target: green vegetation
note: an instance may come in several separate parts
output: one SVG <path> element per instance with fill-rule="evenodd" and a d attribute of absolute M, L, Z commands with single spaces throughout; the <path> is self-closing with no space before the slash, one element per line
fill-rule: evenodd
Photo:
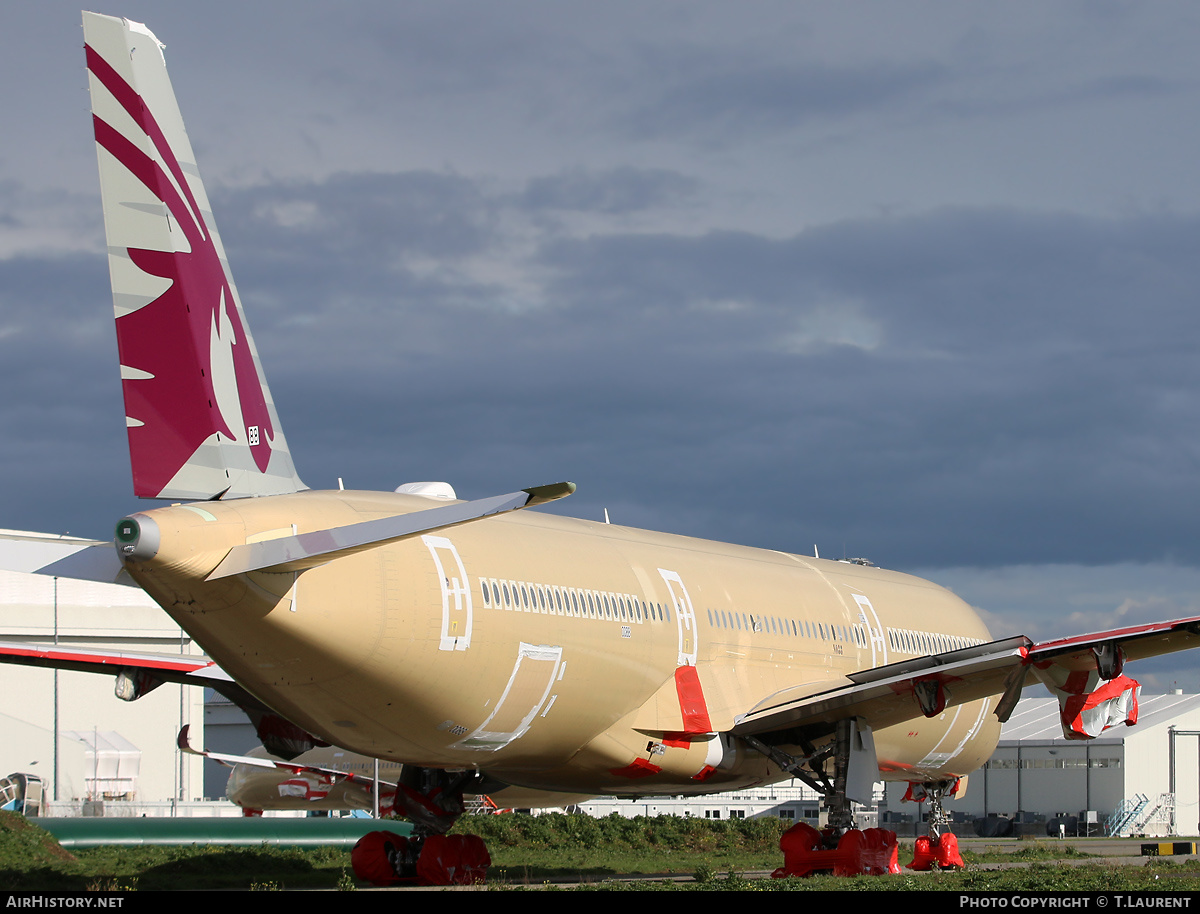
<path fill-rule="evenodd" d="M 1045 862 L 1091 858 L 1096 855 L 1079 850 L 1074 846 L 1056 840 L 1026 842 L 1014 850 L 1007 850 L 1002 847 L 985 845 L 972 850 L 962 849 L 962 855 L 965 863 L 1024 862 Z"/>
<path fill-rule="evenodd" d="M 829 877 L 775 880 L 763 877 L 782 862 L 777 842 L 784 826 L 773 818 L 719 821 L 665 817 L 631 819 L 558 814 L 541 816 L 511 815 L 464 817 L 456 830 L 481 835 L 494 859 L 488 882 L 493 889 L 552 888 L 556 882 L 579 884 L 581 890 L 826 891 L 892 891 L 916 889 L 954 891 L 1191 891 L 1200 889 L 1200 861 L 1151 858 L 1117 866 L 1086 863 L 1058 864 L 1053 860 L 1086 860 L 1089 855 L 1059 841 L 1032 841 L 1013 848 L 978 843 L 963 852 L 969 866 L 963 871 L 845 879 Z M 309 888 L 354 890 L 348 850 L 337 848 L 304 850 L 264 846 L 252 849 L 211 846 L 106 847 L 68 853 L 51 836 L 18 815 L 0 812 L 0 887 L 12 890 L 105 890 L 233 888 L 270 891 Z M 911 858 L 911 846 L 900 846 L 901 863 Z M 1017 868 L 995 869 L 997 862 L 1020 863 Z"/>
<path fill-rule="evenodd" d="M 556 813 L 537 816 L 513 815 L 463 817 L 454 831 L 479 835 L 486 842 L 493 862 L 492 879 L 534 883 L 552 879 L 598 878 L 620 874 L 691 874 L 702 864 L 717 870 L 772 870 L 782 863 L 778 841 L 786 826 L 776 818 L 717 820 L 663 816 L 628 819 L 615 814 L 597 819 L 582 815 Z"/>
<path fill-rule="evenodd" d="M 0 888 L 11 890 L 59 889 L 116 891 L 142 889 L 265 888 L 274 884 L 281 888 L 337 888 L 343 872 L 350 869 L 349 851 L 338 848 L 303 849 L 263 847 L 254 849 L 213 846 L 168 846 L 100 847 L 69 853 L 49 834 L 15 813 L 0 812 Z"/>
<path fill-rule="evenodd" d="M 906 891 L 911 890 L 961 892 L 988 891 L 1021 892 L 1067 891 L 1074 892 L 1106 891 L 1111 892 L 1157 891 L 1190 892 L 1200 887 L 1200 868 L 1195 861 L 1175 865 L 1166 861 L 1115 867 L 1035 864 L 1027 868 L 984 871 L 974 869 L 969 865 L 967 870 L 877 877 L 840 878 L 819 876 L 803 879 L 748 878 L 739 873 L 713 874 L 703 881 L 684 885 L 667 885 L 645 881 L 580 887 L 626 890 L 781 891 Z"/>

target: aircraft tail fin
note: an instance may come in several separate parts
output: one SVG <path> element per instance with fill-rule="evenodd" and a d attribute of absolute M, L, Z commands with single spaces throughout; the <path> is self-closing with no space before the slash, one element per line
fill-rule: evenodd
<path fill-rule="evenodd" d="M 232 278 L 167 72 L 160 41 L 141 23 L 84 12 L 84 32 L 135 494 L 144 497 L 183 500 L 290 493 L 306 488 L 296 474 Z"/>

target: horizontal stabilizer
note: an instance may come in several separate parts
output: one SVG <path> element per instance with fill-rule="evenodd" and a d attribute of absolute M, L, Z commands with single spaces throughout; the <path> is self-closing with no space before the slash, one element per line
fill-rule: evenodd
<path fill-rule="evenodd" d="M 339 558 L 411 537 L 550 502 L 570 495 L 576 488 L 573 483 L 563 482 L 521 490 L 517 492 L 312 532 L 234 547 L 206 579 L 213 580 L 253 571 L 280 573 L 300 572 Z"/>
<path fill-rule="evenodd" d="M 3 570 L 134 587 L 138 586 L 127 573 L 111 542 L 29 532 L 0 530 L 0 543 L 4 544 L 0 554 L 0 566 Z"/>

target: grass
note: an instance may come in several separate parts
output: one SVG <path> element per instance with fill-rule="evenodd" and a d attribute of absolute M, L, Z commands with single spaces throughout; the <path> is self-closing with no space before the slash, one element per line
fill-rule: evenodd
<path fill-rule="evenodd" d="M 628 819 L 615 814 L 602 818 L 556 813 L 537 816 L 511 815 L 461 818 L 454 831 L 480 835 L 487 845 L 493 862 L 493 876 L 523 882 L 560 878 L 593 878 L 624 874 L 692 874 L 701 862 L 718 870 L 772 870 L 782 862 L 778 842 L 785 827 L 779 819 L 713 820 L 665 816 Z"/>
<path fill-rule="evenodd" d="M 335 888 L 350 866 L 350 851 L 336 848 L 299 849 L 265 846 L 253 849 L 195 845 L 183 846 L 98 847 L 69 853 L 49 834 L 15 813 L 0 812 L 0 888 L 11 890 L 99 890 L 103 891 L 230 888 L 247 889 L 273 883 L 282 888 Z"/>
<path fill-rule="evenodd" d="M 1014 850 L 1006 850 L 999 846 L 984 846 L 980 849 L 962 849 L 963 861 L 969 864 L 1003 862 L 1044 862 L 1064 860 L 1087 859 L 1095 856 L 1072 845 L 1053 840 L 1049 842 L 1031 842 L 1023 845 Z"/>
<path fill-rule="evenodd" d="M 1061 842 L 1031 842 L 1011 851 L 987 844 L 964 850 L 965 871 L 852 878 L 819 877 L 777 880 L 744 874 L 772 870 L 782 862 L 777 842 L 784 826 L 774 818 L 720 821 L 666 817 L 627 819 L 614 815 L 599 820 L 577 815 L 554 814 L 539 816 L 512 815 L 463 817 L 455 831 L 478 834 L 486 841 L 493 860 L 488 886 L 498 890 L 553 887 L 553 882 L 579 882 L 579 890 L 826 891 L 1182 891 L 1200 890 L 1200 862 L 1155 858 L 1129 865 L 1063 864 L 1054 861 L 1087 859 L 1087 854 Z M 276 890 L 313 888 L 354 889 L 349 850 L 334 848 L 179 846 L 101 847 L 68 854 L 50 835 L 18 815 L 0 812 L 0 888 L 12 890 L 89 890 L 100 891 L 225 889 Z M 1022 862 L 1021 868 L 987 870 L 994 862 Z M 911 846 L 901 845 L 901 863 L 911 858 Z M 673 873 L 674 881 L 648 878 Z"/>

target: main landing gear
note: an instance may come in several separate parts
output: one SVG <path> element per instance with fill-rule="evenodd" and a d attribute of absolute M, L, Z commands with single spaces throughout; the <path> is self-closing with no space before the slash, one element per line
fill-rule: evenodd
<path fill-rule="evenodd" d="M 415 823 L 411 835 L 407 837 L 388 831 L 371 832 L 358 841 L 352 852 L 352 864 L 356 877 L 376 885 L 464 885 L 483 883 L 491 860 L 483 841 L 475 835 L 446 835 L 464 809 L 463 792 L 478 792 L 483 782 L 483 777 L 474 772 L 447 772 L 442 770 L 406 766 L 397 785 L 394 811 Z"/>
<path fill-rule="evenodd" d="M 768 756 L 776 764 L 821 794 L 825 827 L 819 830 L 800 822 L 781 836 L 780 845 L 785 857 L 784 865 L 772 874 L 775 878 L 829 873 L 840 876 L 900 873 L 895 832 L 878 828 L 857 829 L 851 801 L 870 802 L 873 783 L 878 778 L 878 766 L 869 727 L 853 718 L 837 721 L 831 742 L 818 750 L 802 733 L 795 738 L 805 754 L 798 758 L 753 737 L 743 737 L 751 747 Z M 827 763 L 832 759 L 832 777 L 827 770 Z"/>

